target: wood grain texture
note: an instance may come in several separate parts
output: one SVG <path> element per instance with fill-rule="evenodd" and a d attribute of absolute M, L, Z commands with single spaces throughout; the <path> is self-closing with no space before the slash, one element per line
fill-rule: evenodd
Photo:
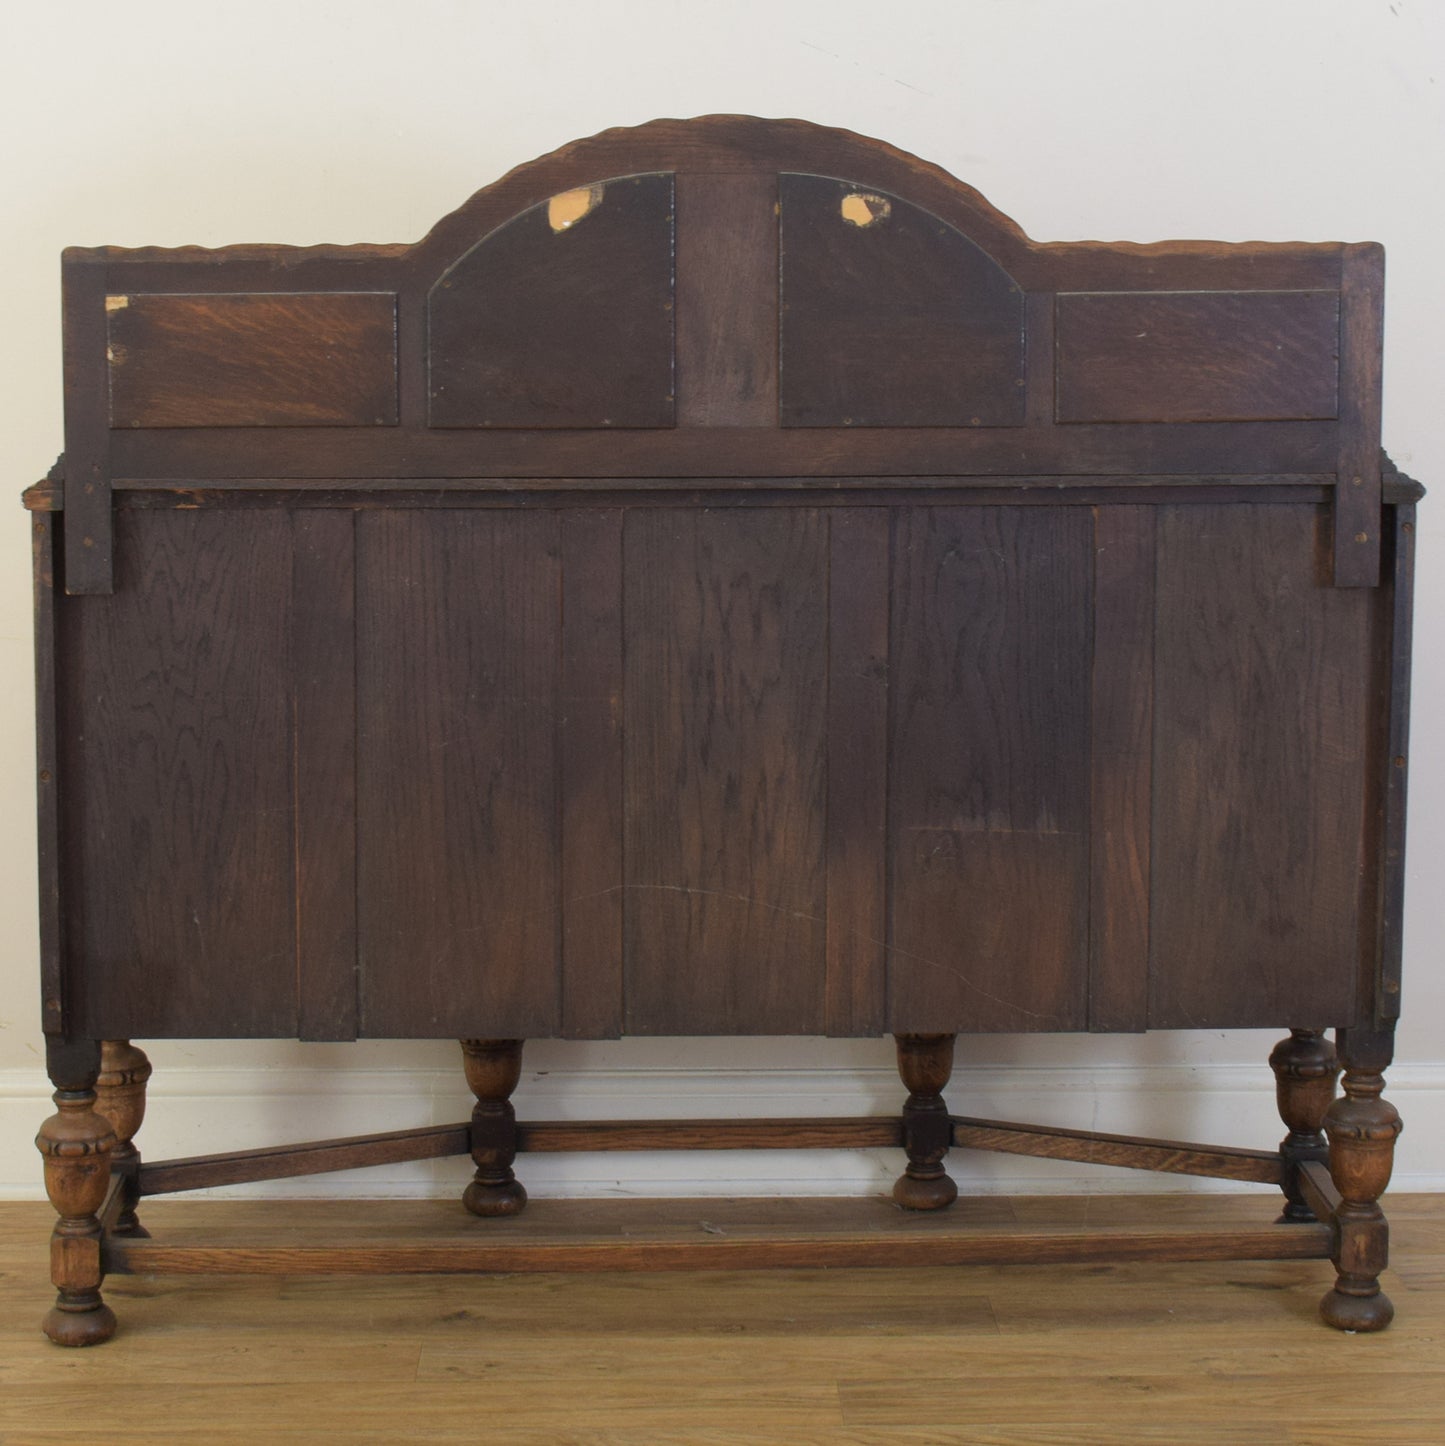
<path fill-rule="evenodd" d="M 38 921 L 42 1026 L 47 1035 L 58 1035 L 65 1029 L 65 912 L 62 901 L 59 754 L 56 601 L 56 574 L 61 561 L 61 516 L 41 513 L 28 518 L 31 527 L 35 673 Z"/>
<path fill-rule="evenodd" d="M 815 175 L 785 174 L 779 178 L 782 292 L 780 414 L 784 427 L 1018 426 L 1024 421 L 1024 303 L 1018 284 L 977 243 L 936 216 L 895 195 L 873 195 L 866 186 Z M 859 225 L 844 212 L 845 201 L 851 198 L 876 218 Z"/>
<path fill-rule="evenodd" d="M 1153 667 L 1156 556 L 1154 508 L 1135 506 L 1094 508 L 1094 590 L 1091 751 L 1089 1028 L 1098 1031 L 1141 1030 L 1146 1027 L 1148 1007 L 1151 770 L 1153 722 Z"/>
<path fill-rule="evenodd" d="M 1183 422 L 1335 418 L 1339 407 L 1339 295 L 1332 291 L 1062 294 L 1057 301 L 1055 357 L 1057 422 Z"/>
<path fill-rule="evenodd" d="M 65 533 L 65 592 L 77 595 L 104 595 L 112 592 L 114 535 L 111 501 L 112 469 L 106 411 L 106 303 L 107 269 L 102 259 L 67 251 L 62 261 L 62 286 L 64 341 L 65 449 L 64 457 L 65 499 L 71 522 Z"/>
<path fill-rule="evenodd" d="M 297 1027 L 301 1039 L 355 1039 L 357 1031 L 356 664 L 356 514 L 305 509 L 294 512 L 292 643 L 294 745 Z"/>
<path fill-rule="evenodd" d="M 309 293 L 243 292 L 176 295 L 138 293 L 107 296 L 110 425 L 114 428 L 275 427 L 300 426 L 391 426 L 397 423 L 396 296 L 387 293 L 335 291 Z"/>
<path fill-rule="evenodd" d="M 1084 1025 L 1088 918 L 1089 747 L 1092 518 L 1079 509 L 938 507 L 900 512 L 894 533 L 889 804 L 890 881 L 889 1027 L 896 1032 L 1070 1029 Z"/>
<path fill-rule="evenodd" d="M 622 1032 L 623 996 L 623 655 L 622 509 L 587 512 L 567 511 L 560 516 L 562 611 L 559 747 L 562 992 L 562 1032 L 569 1037 L 615 1037 Z"/>
<path fill-rule="evenodd" d="M 358 846 L 361 1030 L 366 1036 L 550 1037 L 560 1025 L 557 740 L 560 577 L 555 513 L 367 513 L 358 522 Z"/>
<path fill-rule="evenodd" d="M 819 1033 L 824 1029 L 826 876 L 825 791 L 828 535 L 825 521 L 808 508 L 775 511 L 637 510 L 626 526 L 626 984 L 628 1033 Z"/>
<path fill-rule="evenodd" d="M 1334 522 L 1334 583 L 1342 587 L 1376 587 L 1380 578 L 1380 438 L 1382 398 L 1382 344 L 1384 317 L 1384 252 L 1378 244 L 1347 245 L 1343 258 L 1340 303 L 1340 399 L 1339 454 Z"/>
<path fill-rule="evenodd" d="M 1367 740 L 1369 594 L 1324 586 L 1325 518 L 1320 509 L 1267 505 L 1238 509 L 1204 506 L 1160 508 L 1156 652 L 1150 1025 L 1157 1028 L 1222 1027 L 1245 1023 L 1316 1028 L 1357 1017 L 1361 980 L 1361 870 L 1365 836 L 1363 773 Z"/>
<path fill-rule="evenodd" d="M 1402 976 L 1407 787 L 1409 763 L 1410 661 L 1412 643 L 1415 554 L 1415 507 L 1411 503 L 1388 508 L 1385 521 L 1391 535 L 1388 555 L 1390 562 L 1387 734 L 1381 770 L 1385 776 L 1381 791 L 1383 808 L 1379 889 L 1378 977 L 1374 982 L 1374 1012 L 1381 1023 L 1399 1017 Z"/>
<path fill-rule="evenodd" d="M 432 427 L 670 427 L 674 417 L 673 356 L 673 190 L 671 174 L 587 178 L 598 198 L 590 210 L 561 229 L 553 229 L 547 203 L 534 205 L 483 237 L 437 280 L 428 297 L 429 420 Z"/>
<path fill-rule="evenodd" d="M 70 978 L 80 992 L 73 1026 L 98 1038 L 293 1036 L 296 1028 L 289 614 L 292 570 L 292 522 L 284 513 L 175 512 L 122 514 L 117 536 L 118 590 L 112 599 L 71 599 L 62 618 L 61 770 L 70 783 L 62 802 Z"/>
<path fill-rule="evenodd" d="M 777 177 L 770 174 L 682 174 L 676 177 L 677 233 L 677 423 L 689 427 L 775 426 L 778 413 L 778 262 Z"/>
<path fill-rule="evenodd" d="M 860 508 L 829 515 L 827 738 L 827 934 L 826 1029 L 838 1036 L 868 1036 L 882 1031 L 886 1008 L 887 877 L 886 858 L 890 522 L 886 508 Z"/>
<path fill-rule="evenodd" d="M 399 478 L 702 477 L 1068 476 L 1333 474 L 1338 464 L 1337 425 L 1328 422 L 1202 423 L 1181 424 L 1089 425 L 1033 428 L 936 427 L 920 428 L 689 428 L 608 432 L 603 447 L 595 429 L 498 428 L 459 432 L 337 428 L 330 432 L 229 429 L 111 434 L 114 478 L 196 486 L 212 479 L 290 479 L 332 484 L 337 478 L 388 481 Z"/>

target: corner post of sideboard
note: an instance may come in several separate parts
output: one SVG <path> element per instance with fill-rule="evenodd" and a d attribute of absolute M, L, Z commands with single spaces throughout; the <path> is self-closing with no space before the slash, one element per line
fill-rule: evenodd
<path fill-rule="evenodd" d="M 128 1039 L 102 1041 L 101 1046 L 101 1070 L 96 1083 L 96 1110 L 115 1128 L 116 1142 L 111 1159 L 111 1172 L 123 1178 L 121 1210 L 111 1230 L 111 1234 L 148 1239 L 149 1233 L 141 1224 L 136 1213 L 139 1196 L 140 1153 L 133 1141 L 144 1119 L 146 1104 L 146 1087 L 152 1073 L 152 1066 L 146 1054 Z"/>
<path fill-rule="evenodd" d="M 99 1217 L 110 1183 L 110 1164 L 117 1137 L 110 1121 L 96 1110 L 96 1084 L 101 1068 L 100 1046 L 96 1041 L 60 1036 L 47 1036 L 47 1067 L 56 1089 L 53 1097 L 57 1112 L 42 1124 L 35 1142 L 43 1157 L 46 1192 L 59 1216 L 51 1236 L 52 1281 L 57 1288 L 57 1300 L 42 1322 L 42 1329 L 55 1344 L 87 1347 L 107 1340 L 115 1333 L 116 1317 L 101 1298 L 103 1229 Z"/>
<path fill-rule="evenodd" d="M 1371 1331 L 1384 1329 L 1394 1316 L 1394 1306 L 1380 1288 L 1379 1276 L 1388 1263 L 1388 1224 L 1378 1201 L 1390 1181 L 1395 1143 L 1403 1125 L 1394 1106 L 1383 1098 L 1384 1072 L 1393 1057 L 1394 1024 L 1337 1030 L 1337 1049 L 1344 1066 L 1343 1095 L 1331 1104 L 1325 1118 L 1331 1176 L 1342 1198 L 1334 1216 L 1338 1234 L 1335 1256 L 1337 1282 L 1320 1303 L 1324 1321 L 1342 1330 Z"/>

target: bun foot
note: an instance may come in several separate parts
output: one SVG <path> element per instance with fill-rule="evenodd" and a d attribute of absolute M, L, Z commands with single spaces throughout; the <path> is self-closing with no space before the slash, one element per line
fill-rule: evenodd
<path fill-rule="evenodd" d="M 117 1323 L 114 1313 L 101 1299 L 98 1291 L 80 1293 L 73 1300 L 59 1299 L 43 1319 L 42 1328 L 47 1337 L 57 1345 L 68 1347 L 83 1347 L 104 1343 L 114 1335 Z"/>
<path fill-rule="evenodd" d="M 1356 1332 L 1373 1332 L 1385 1329 L 1394 1318 L 1394 1307 L 1389 1298 L 1377 1288 L 1371 1295 L 1346 1294 L 1335 1288 L 1326 1293 L 1320 1304 L 1321 1316 L 1327 1324 L 1340 1330 Z"/>
<path fill-rule="evenodd" d="M 945 1208 L 956 1200 L 958 1192 L 955 1182 L 945 1172 L 935 1176 L 922 1178 L 906 1173 L 896 1181 L 892 1193 L 895 1203 L 904 1209 L 919 1211 L 937 1210 Z"/>
<path fill-rule="evenodd" d="M 521 1213 L 527 1202 L 527 1194 L 522 1184 L 514 1179 L 503 1183 L 486 1183 L 475 1180 L 466 1187 L 463 1196 L 463 1203 L 466 1209 L 475 1215 L 486 1218 L 513 1216 Z"/>

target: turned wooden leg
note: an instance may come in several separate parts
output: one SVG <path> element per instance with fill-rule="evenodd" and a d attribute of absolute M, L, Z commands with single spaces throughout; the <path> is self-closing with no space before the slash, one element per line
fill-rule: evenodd
<path fill-rule="evenodd" d="M 146 1100 L 146 1085 L 152 1073 L 152 1067 L 144 1052 L 126 1040 L 109 1040 L 101 1044 L 101 1070 L 96 1083 L 96 1110 L 113 1125 L 117 1142 L 111 1156 L 111 1172 L 125 1177 L 122 1209 L 111 1231 L 115 1235 L 148 1238 L 149 1234 L 137 1219 L 140 1155 L 133 1141 L 144 1119 Z"/>
<path fill-rule="evenodd" d="M 1298 1171 L 1305 1162 L 1327 1163 L 1329 1147 L 1323 1130 L 1325 1115 L 1335 1097 L 1339 1067 L 1333 1047 L 1320 1030 L 1292 1029 L 1290 1037 L 1277 1044 L 1268 1060 L 1275 1075 L 1279 1113 L 1289 1132 L 1279 1149 L 1286 1170 L 1282 1187 L 1287 1200 L 1279 1223 L 1309 1222 L 1316 1218 L 1299 1190 Z"/>
<path fill-rule="evenodd" d="M 942 1162 L 951 1143 L 951 1120 L 941 1093 L 948 1083 L 952 1068 L 955 1035 L 899 1035 L 895 1036 L 899 1074 L 909 1093 L 903 1108 L 904 1142 L 909 1161 L 906 1170 L 894 1186 L 893 1198 L 900 1207 L 915 1210 L 937 1210 L 949 1205 L 957 1198 L 957 1187 L 945 1170 Z"/>
<path fill-rule="evenodd" d="M 512 1167 L 516 1152 L 516 1115 L 509 1098 L 520 1077 L 523 1040 L 462 1040 L 466 1078 L 477 1100 L 472 1116 L 471 1153 L 477 1167 L 475 1177 L 464 1193 L 463 1203 L 470 1212 L 485 1217 L 517 1215 L 526 1205 L 526 1191 L 514 1175 Z"/>
<path fill-rule="evenodd" d="M 1402 1127 L 1395 1107 L 1383 1099 L 1384 1073 L 1393 1055 L 1393 1030 L 1355 1030 L 1337 1031 L 1338 1050 L 1344 1065 L 1343 1096 L 1331 1103 L 1325 1119 L 1331 1177 L 1343 1200 L 1335 1213 L 1338 1232 L 1336 1285 L 1321 1301 L 1321 1314 L 1327 1323 L 1344 1330 L 1371 1331 L 1385 1328 L 1394 1316 L 1393 1305 L 1380 1289 L 1378 1277 L 1388 1263 L 1388 1225 L 1378 1202 L 1390 1179 L 1395 1141 Z"/>
<path fill-rule="evenodd" d="M 46 1192 L 59 1215 L 51 1240 L 52 1280 L 58 1290 L 57 1301 L 41 1324 L 49 1339 L 63 1346 L 87 1346 L 108 1340 L 115 1331 L 116 1317 L 100 1296 L 102 1228 L 97 1217 L 108 1189 L 111 1157 L 117 1138 L 109 1120 L 95 1110 L 95 1084 L 101 1063 L 96 1042 L 52 1039 L 47 1040 L 51 1080 L 58 1086 L 53 1097 L 58 1111 L 42 1124 L 35 1143 L 43 1156 Z"/>

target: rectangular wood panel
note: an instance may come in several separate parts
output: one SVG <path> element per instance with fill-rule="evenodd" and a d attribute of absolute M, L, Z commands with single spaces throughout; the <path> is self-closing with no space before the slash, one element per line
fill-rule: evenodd
<path fill-rule="evenodd" d="M 1145 505 L 1094 508 L 1094 626 L 1091 743 L 1091 878 L 1089 1027 L 1096 1031 L 1145 1029 L 1147 1019 L 1154 624 L 1156 552 L 1154 508 Z"/>
<path fill-rule="evenodd" d="M 1150 1026 L 1162 1028 L 1253 1026 L 1323 1027 L 1355 1020 L 1361 986 L 1361 900 L 1370 669 L 1369 593 L 1328 587 L 1328 514 L 1319 507 L 1201 505 L 1160 508 L 1156 653 Z"/>
<path fill-rule="evenodd" d="M 1377 243 L 1347 246 L 1342 270 L 1339 455 L 1334 513 L 1334 582 L 1336 586 L 1376 587 L 1380 578 L 1381 530 L 1381 495 L 1380 440 L 1382 396 L 1382 338 L 1384 315 L 1384 252 Z"/>
<path fill-rule="evenodd" d="M 889 1028 L 909 1032 L 1074 1029 L 1084 1025 L 1089 893 L 1089 752 L 1092 526 L 1087 508 L 917 507 L 897 512 L 893 551 L 889 813 L 890 881 Z"/>
<path fill-rule="evenodd" d="M 1181 422 L 1335 418 L 1338 408 L 1339 294 L 1333 291 L 1241 291 L 1237 292 L 1066 293 L 1058 296 L 1056 324 L 1056 420 L 1060 422 Z"/>
<path fill-rule="evenodd" d="M 637 510 L 627 518 L 625 539 L 626 635 L 626 983 L 628 1033 L 822 1033 L 824 1026 L 825 942 L 825 792 L 828 539 L 826 521 L 815 510 L 801 509 Z"/>
<path fill-rule="evenodd" d="M 290 648 L 292 521 L 276 512 L 156 511 L 118 514 L 118 589 L 112 597 L 68 599 L 62 615 L 62 763 L 68 944 L 78 997 L 72 1028 L 95 1037 L 294 1036 L 296 1020 Z"/>
<path fill-rule="evenodd" d="M 778 404 L 778 265 L 777 178 L 770 174 L 700 175 L 683 173 L 676 177 L 677 233 L 677 422 L 683 426 L 775 426 Z"/>
<path fill-rule="evenodd" d="M 556 513 L 427 511 L 366 513 L 358 519 L 358 827 L 362 1034 L 373 1036 L 551 1036 L 560 1023 L 557 744 L 560 594 Z"/>
<path fill-rule="evenodd" d="M 857 1037 L 882 1032 L 886 1005 L 886 832 L 889 586 L 889 512 L 882 508 L 838 508 L 829 513 L 829 616 L 827 862 L 827 1027 L 829 1034 Z"/>
<path fill-rule="evenodd" d="M 388 292 L 334 292 L 306 293 L 131 294 L 106 296 L 109 342 L 110 424 L 114 428 L 389 426 L 397 423 L 396 297 Z"/>
<path fill-rule="evenodd" d="M 356 831 L 355 513 L 348 511 L 301 509 L 293 513 L 295 529 L 292 608 L 295 748 L 296 847 L 297 977 L 299 1032 L 301 1039 L 355 1039 L 357 1030 Z"/>
<path fill-rule="evenodd" d="M 622 753 L 622 542 L 623 510 L 572 510 L 561 517 L 562 609 L 560 746 L 561 754 L 561 891 L 562 895 L 563 1031 L 569 1037 L 611 1037 L 622 1033 L 623 804 Z"/>

